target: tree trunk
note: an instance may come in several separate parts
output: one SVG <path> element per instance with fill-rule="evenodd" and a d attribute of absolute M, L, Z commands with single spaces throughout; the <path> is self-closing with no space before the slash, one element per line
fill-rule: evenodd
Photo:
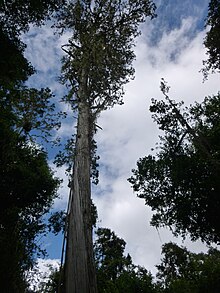
<path fill-rule="evenodd" d="M 90 172 L 91 150 L 90 152 L 92 132 L 91 131 L 91 125 L 90 110 L 86 95 L 86 82 L 82 83 L 78 95 L 79 99 L 78 106 L 78 114 L 77 133 L 75 157 L 73 169 L 73 177 L 71 187 L 71 196 L 70 209 L 68 223 L 67 243 L 65 265 L 65 293 L 97 293 L 96 276 L 93 255 L 92 229 L 91 212 L 91 191 Z"/>

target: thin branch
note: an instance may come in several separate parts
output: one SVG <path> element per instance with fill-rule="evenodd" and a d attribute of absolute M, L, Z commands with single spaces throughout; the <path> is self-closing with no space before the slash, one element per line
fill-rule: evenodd
<path fill-rule="evenodd" d="M 69 41 L 70 44 L 63 45 L 66 46 L 72 46 L 78 49 L 81 49 L 81 47 L 77 45 L 70 40 Z"/>
<path fill-rule="evenodd" d="M 61 48 L 63 51 L 73 58 L 75 58 L 75 56 L 69 51 L 65 49 L 64 50 L 64 46 L 68 46 L 66 45 L 62 45 Z"/>
<path fill-rule="evenodd" d="M 180 146 L 183 141 L 183 140 L 188 133 L 187 129 L 183 134 L 178 143 L 176 147 L 177 150 L 179 148 L 177 147 L 181 147 Z"/>

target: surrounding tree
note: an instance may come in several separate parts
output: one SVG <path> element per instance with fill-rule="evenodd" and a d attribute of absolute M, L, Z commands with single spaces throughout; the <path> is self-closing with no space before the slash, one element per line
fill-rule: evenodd
<path fill-rule="evenodd" d="M 100 228 L 96 231 L 97 239 L 95 242 L 95 256 L 97 269 L 99 273 L 98 275 L 102 276 L 102 279 L 105 283 L 109 280 L 115 281 L 119 276 L 131 263 L 131 256 L 124 257 L 125 241 L 116 236 L 114 232 L 109 229 L 105 228 Z"/>
<path fill-rule="evenodd" d="M 219 273 L 220 275 L 220 252 L 217 250 L 212 248 L 206 253 L 201 253 L 197 254 L 190 252 L 184 247 L 180 247 L 176 244 L 172 243 L 168 243 L 163 245 L 162 249 L 162 253 L 164 256 L 159 265 L 157 266 L 158 270 L 157 277 L 162 288 L 162 292 L 169 293 L 205 293 L 210 292 L 215 293 L 219 292 L 220 288 Z"/>
<path fill-rule="evenodd" d="M 34 256 L 41 252 L 40 246 L 35 241 L 40 234 L 45 233 L 46 226 L 43 220 L 43 216 L 48 212 L 56 195 L 56 191 L 59 181 L 53 178 L 53 174 L 48 165 L 46 153 L 35 142 L 34 136 L 40 136 L 48 140 L 48 135 L 53 126 L 58 126 L 57 117 L 53 117 L 54 105 L 49 102 L 52 96 L 49 90 L 43 90 L 29 89 L 23 86 L 19 85 L 11 88 L 3 86 L 0 90 L 0 110 L 1 114 L 0 121 L 0 195 L 1 199 L 0 216 L 0 249 L 1 269 L 0 276 L 2 292 L 24 292 L 28 284 L 25 282 L 25 273 L 33 266 L 34 260 Z"/>
<path fill-rule="evenodd" d="M 110 293 L 114 292 L 121 293 L 127 292 L 128 293 L 156 293 L 156 286 L 153 282 L 153 277 L 145 268 L 132 264 L 132 260 L 130 255 L 125 256 L 124 253 L 126 242 L 122 239 L 117 236 L 114 232 L 109 229 L 105 228 L 100 228 L 96 231 L 97 237 L 94 245 L 97 274 L 98 288 L 98 292 L 102 293 L 103 292 Z"/>
<path fill-rule="evenodd" d="M 208 15 L 206 22 L 206 26 L 208 29 L 208 31 L 205 38 L 204 44 L 207 50 L 208 59 L 204 62 L 204 66 L 205 66 L 203 70 L 204 76 L 206 79 L 209 72 L 219 72 L 220 70 L 220 40 L 219 42 L 220 36 L 220 1 L 218 0 L 210 0 L 209 6 Z"/>
<path fill-rule="evenodd" d="M 26 32 L 31 24 L 40 25 L 46 20 L 47 20 L 66 2 L 63 0 L 52 0 L 46 1 L 42 0 L 38 1 L 28 0 L 29 1 L 17 0 L 8 0 L 6 1 L 2 0 L 0 7 L 0 39 L 1 43 L 0 52 L 0 64 L 1 68 L 0 79 L 0 87 L 6 84 L 12 86 L 12 82 L 25 81 L 34 71 L 30 64 L 24 56 L 24 52 L 25 46 L 20 39 L 21 33 Z"/>
<path fill-rule="evenodd" d="M 24 83 L 35 70 L 24 56 L 25 45 L 19 39 L 21 32 L 27 31 L 30 23 L 39 25 L 55 11 L 61 1 L 24 1 L 2 1 L 0 8 L 0 64 L 1 68 L 0 77 L 0 166 L 0 195 L 1 199 L 0 216 L 0 253 L 1 267 L 0 272 L 1 292 L 25 292 L 28 285 L 25 277 L 27 272 L 34 265 L 34 257 L 44 252 L 36 241 L 40 234 L 45 233 L 46 226 L 42 217 L 47 213 L 53 202 L 59 181 L 53 177 L 53 173 L 48 165 L 46 153 L 35 142 L 35 138 L 40 136 L 48 141 L 51 130 L 59 126 L 59 120 L 53 114 L 55 106 L 51 101 L 53 97 L 49 89 L 35 89 L 26 87 Z"/>
<path fill-rule="evenodd" d="M 131 64 L 135 57 L 133 52 L 134 38 L 140 33 L 139 24 L 145 21 L 145 17 L 154 15 L 154 6 L 151 1 L 128 1 L 88 0 L 84 1 L 71 1 L 60 11 L 57 26 L 62 32 L 67 30 L 72 32 L 72 36 L 63 48 L 67 55 L 63 58 L 62 81 L 68 85 L 70 89 L 65 99 L 77 113 L 77 132 L 75 146 L 75 152 L 71 185 L 70 209 L 68 217 L 68 233 L 65 266 L 65 289 L 67 293 L 81 292 L 82 293 L 97 292 L 93 254 L 91 214 L 91 193 L 90 180 L 92 160 L 92 154 L 95 148 L 93 136 L 97 129 L 96 120 L 100 112 L 122 102 L 123 86 L 133 76 L 134 70 Z"/>
<path fill-rule="evenodd" d="M 164 134 L 161 138 L 161 143 L 158 147 L 159 150 L 156 155 L 150 155 L 139 160 L 137 164 L 137 170 L 133 170 L 133 175 L 129 180 L 140 198 L 144 198 L 147 205 L 151 207 L 154 213 L 151 224 L 157 227 L 168 226 L 175 235 L 180 235 L 185 236 L 188 232 L 193 240 L 200 239 L 208 243 L 213 242 L 220 243 L 220 221 L 219 214 L 220 202 L 219 198 L 220 190 L 219 174 L 220 170 L 220 94 L 214 96 L 206 97 L 202 104 L 198 103 L 182 110 L 181 107 L 183 103 L 177 103 L 169 99 L 168 95 L 168 87 L 163 81 L 161 87 L 166 99 L 165 101 L 153 101 L 150 111 L 154 113 L 153 117 Z"/>
<path fill-rule="evenodd" d="M 33 23 L 37 25 L 41 25 L 44 21 L 50 19 L 54 12 L 60 9 L 65 2 L 65 0 L 47 0 L 49 1 L 42 0 L 36 1 L 30 0 L 24 1 L 26 0 L 8 0 L 6 1 L 2 0 L 0 7 L 0 24 L 1 30 L 6 31 L 10 37 L 17 35 L 23 31 L 27 31 L 31 23 Z"/>
<path fill-rule="evenodd" d="M 20 134 L 25 136 L 32 131 L 32 138 L 34 131 L 39 130 L 44 133 L 44 138 L 48 137 L 50 131 L 55 127 L 59 127 L 59 122 L 53 115 L 56 106 L 51 102 L 53 96 L 48 88 L 39 90 L 25 86 L 27 79 L 34 73 L 34 69 L 29 62 L 24 56 L 25 45 L 21 42 L 20 37 L 21 33 L 29 29 L 30 24 L 40 25 L 54 13 L 65 2 L 61 0 L 45 1 L 41 0 L 37 2 L 32 0 L 26 1 L 11 0 L 2 2 L 0 9 L 0 39 L 1 43 L 0 52 L 0 63 L 1 67 L 0 78 L 0 86 L 1 110 L 10 112 L 13 116 L 13 126 Z"/>
<path fill-rule="evenodd" d="M 12 120 L 13 114 L 4 110 L 1 106 L 0 133 L 0 193 L 1 197 L 0 218 L 0 252 L 1 266 L 0 270 L 1 292 L 24 292 L 27 285 L 25 281 L 25 274 L 32 266 L 34 262 L 34 254 L 43 252 L 35 241 L 38 235 L 45 232 L 45 225 L 43 221 L 43 217 L 48 211 L 51 206 L 56 193 L 56 189 L 58 185 L 58 180 L 53 178 L 52 172 L 48 166 L 45 153 L 25 139 L 14 130 Z"/>
<path fill-rule="evenodd" d="M 0 40 L 1 44 L 0 51 L 0 64 L 1 68 L 0 77 L 0 86 L 8 87 L 18 83 L 27 79 L 34 71 L 34 70 L 23 55 L 24 51 L 24 47 L 18 39 L 11 40 L 7 33 L 3 32 L 0 27 Z"/>

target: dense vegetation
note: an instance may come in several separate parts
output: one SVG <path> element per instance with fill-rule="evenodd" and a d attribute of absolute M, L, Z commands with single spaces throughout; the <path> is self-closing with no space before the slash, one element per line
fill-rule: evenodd
<path fill-rule="evenodd" d="M 146 203 L 151 207 L 154 212 L 151 223 L 156 227 L 169 226 L 175 235 L 180 235 L 185 236 L 188 232 L 193 240 L 200 239 L 208 243 L 212 242 L 219 243 L 220 239 L 219 213 L 220 203 L 219 197 L 220 191 L 219 175 L 220 171 L 220 95 L 208 97 L 201 103 L 197 103 L 181 111 L 181 107 L 183 103 L 177 103 L 168 97 L 168 86 L 162 81 L 161 87 L 166 99 L 165 101 L 159 101 L 153 100 L 150 110 L 153 114 L 153 117 L 164 134 L 161 138 L 161 145 L 158 147 L 159 151 L 156 155 L 150 155 L 139 160 L 137 164 L 137 170 L 133 170 L 133 175 L 129 180 L 140 198 L 144 198 Z"/>
<path fill-rule="evenodd" d="M 48 212 L 54 200 L 59 182 L 54 176 L 48 165 L 46 152 L 35 142 L 35 135 L 48 139 L 48 135 L 51 129 L 59 124 L 55 116 L 53 118 L 54 105 L 50 102 L 53 97 L 49 89 L 40 89 L 28 88 L 24 83 L 35 70 L 24 56 L 24 46 L 19 37 L 21 32 L 27 30 L 31 23 L 39 24 L 54 11 L 55 1 L 40 1 L 37 5 L 32 1 L 5 1 L 0 10 L 0 38 L 1 42 L 0 53 L 0 63 L 1 67 L 0 78 L 0 167 L 0 196 L 1 200 L 0 215 L 0 257 L 1 263 L 0 274 L 1 292 L 25 292 L 29 285 L 26 279 L 27 271 L 33 267 L 35 256 L 44 254 L 36 239 L 40 234 L 45 233 L 46 225 L 43 220 L 44 215 Z"/>

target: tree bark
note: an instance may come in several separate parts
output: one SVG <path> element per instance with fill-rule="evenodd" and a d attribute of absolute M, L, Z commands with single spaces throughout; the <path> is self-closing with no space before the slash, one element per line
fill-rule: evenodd
<path fill-rule="evenodd" d="M 90 178 L 91 144 L 91 139 L 92 135 L 91 130 L 91 124 L 90 109 L 86 94 L 86 78 L 82 76 L 82 81 L 78 95 L 79 99 L 78 106 L 78 115 L 77 130 L 76 147 L 71 188 L 71 193 L 70 212 L 69 212 L 66 254 L 65 265 L 65 293 L 97 293 L 96 277 L 93 253 L 92 228 L 91 213 L 91 183 Z"/>

